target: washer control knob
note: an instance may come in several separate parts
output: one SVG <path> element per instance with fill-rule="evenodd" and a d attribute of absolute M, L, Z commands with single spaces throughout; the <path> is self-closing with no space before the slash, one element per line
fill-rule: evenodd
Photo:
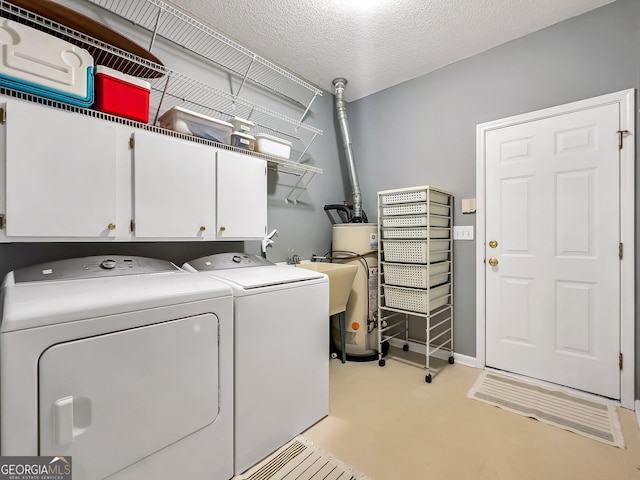
<path fill-rule="evenodd" d="M 115 260 L 109 259 L 105 259 L 100 263 L 100 267 L 104 269 L 111 269 L 115 268 L 117 263 Z"/>
<path fill-rule="evenodd" d="M 236 255 L 235 255 L 232 257 L 232 261 L 235 263 L 241 263 L 242 259 L 240 256 Z"/>

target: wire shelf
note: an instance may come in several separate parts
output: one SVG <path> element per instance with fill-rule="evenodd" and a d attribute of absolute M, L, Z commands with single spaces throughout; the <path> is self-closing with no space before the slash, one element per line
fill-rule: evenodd
<path fill-rule="evenodd" d="M 171 136 L 185 140 L 235 152 L 263 159 L 276 166 L 278 171 L 288 173 L 300 177 L 299 183 L 303 181 L 308 183 L 315 174 L 322 173 L 322 169 L 292 161 L 278 158 L 256 152 L 250 152 L 244 149 L 212 141 L 207 139 L 184 134 L 169 130 L 163 128 L 94 110 L 76 106 L 29 93 L 16 90 L 6 87 L 0 87 L 0 96 L 10 97 L 53 108 L 83 115 L 144 130 Z M 291 200 L 288 196 L 287 201 Z"/>
<path fill-rule="evenodd" d="M 161 113 L 175 106 L 181 106 L 205 115 L 223 120 L 236 116 L 251 119 L 256 125 L 256 131 L 287 138 L 293 143 L 292 160 L 285 160 L 244 150 L 240 152 L 266 159 L 279 170 L 298 175 L 304 178 L 302 184 L 306 186 L 316 173 L 322 173 L 322 169 L 303 163 L 306 153 L 317 135 L 322 135 L 322 130 L 239 97 L 237 92 L 230 94 L 205 83 L 104 42 L 6 1 L 0 0 L 0 16 L 16 21 L 48 33 L 88 50 L 93 55 L 95 65 L 105 65 L 133 76 L 143 76 L 151 84 L 150 107 L 150 118 L 153 125 Z M 134 18 L 146 29 L 152 17 L 164 12 L 169 13 L 173 21 L 159 22 L 154 34 L 166 35 L 168 39 L 187 47 L 193 47 L 195 53 L 205 56 L 215 64 L 235 70 L 242 67 L 231 53 L 220 50 L 205 51 L 195 45 L 210 43 L 207 39 L 215 39 L 217 43 L 237 52 L 238 59 L 252 53 L 173 8 L 157 0 L 118 1 L 100 0 L 88 0 L 135 22 Z M 311 97 L 305 111 L 305 115 L 313 100 L 321 91 L 267 61 L 256 56 L 254 62 L 269 68 L 271 73 L 257 75 L 261 71 L 257 68 L 250 79 L 258 84 L 267 86 L 271 91 L 278 92 L 277 86 L 282 83 L 282 79 L 269 82 L 269 78 L 279 76 L 298 89 L 306 90 Z M 175 133 L 140 123 L 140 127 L 168 134 Z M 207 142 L 192 136 L 182 136 L 187 139 L 201 143 Z M 191 41 L 186 38 L 188 28 L 193 29 Z M 293 189 L 287 200 L 300 195 Z M 234 150 L 232 146 L 215 144 L 215 146 Z M 215 61 L 208 57 L 220 54 L 220 59 Z M 123 121 L 118 117 L 109 117 L 114 121 Z M 280 93 L 292 99 L 292 94 Z M 177 28 L 179 24 L 179 28 L 171 34 L 171 28 Z M 75 112 L 81 109 L 72 107 Z"/>
<path fill-rule="evenodd" d="M 133 76 L 146 77 L 150 75 L 165 76 L 169 71 L 163 66 L 118 48 L 88 35 L 56 22 L 4 0 L 0 0 L 0 16 L 7 18 L 45 32 L 88 50 L 92 56 L 96 65 L 105 65 L 120 71 L 124 71 Z"/>
<path fill-rule="evenodd" d="M 254 122 L 258 133 L 265 133 L 285 137 L 299 147 L 304 146 L 300 151 L 305 152 L 318 134 L 322 135 L 322 130 L 296 120 L 267 108 L 258 105 L 172 70 L 167 70 L 164 77 L 147 79 L 151 85 L 150 107 L 151 111 L 151 123 L 155 123 L 160 114 L 176 106 L 181 106 L 204 115 L 226 121 L 231 117 L 237 116 L 248 119 Z M 301 154 L 297 161 L 303 160 Z"/>
<path fill-rule="evenodd" d="M 147 30 L 152 34 L 151 45 L 156 35 L 162 37 L 179 45 L 243 79 L 293 100 L 307 109 L 316 97 L 323 95 L 321 90 L 228 38 L 178 9 L 159 0 L 88 0 L 91 2 L 114 13 Z"/>
<path fill-rule="evenodd" d="M 169 69 L 166 79 L 153 79 L 151 105 L 157 112 L 151 118 L 158 118 L 161 106 L 164 110 L 179 105 L 205 115 L 227 121 L 229 117 L 239 116 L 255 122 L 257 133 L 265 133 L 285 138 L 295 144 L 292 153 L 297 156 L 296 161 L 300 162 L 317 135 L 322 135 L 322 131 L 303 122 L 315 98 L 322 95 L 321 90 L 242 46 L 176 8 L 159 0 L 88 0 L 93 3 L 113 13 L 150 32 L 150 51 L 157 35 L 206 59 L 217 67 L 243 80 L 236 92 L 228 93 Z M 243 99 L 240 95 L 246 80 L 265 89 L 295 102 L 305 109 L 301 118 L 297 120 Z"/>

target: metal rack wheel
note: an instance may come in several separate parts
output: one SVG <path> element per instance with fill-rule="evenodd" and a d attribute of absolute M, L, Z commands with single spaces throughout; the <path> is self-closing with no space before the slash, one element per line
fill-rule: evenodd
<path fill-rule="evenodd" d="M 432 378 L 431 374 L 427 374 L 425 377 L 425 381 L 426 383 L 430 383 L 432 382 Z"/>
<path fill-rule="evenodd" d="M 448 359 L 448 363 L 450 364 L 454 364 L 454 357 L 452 356 L 451 355 Z"/>
<path fill-rule="evenodd" d="M 402 348 L 405 352 L 409 351 L 409 346 L 408 344 L 404 344 Z"/>
<path fill-rule="evenodd" d="M 384 367 L 386 363 L 385 359 L 380 359 L 378 360 L 378 364 L 380 367 Z"/>

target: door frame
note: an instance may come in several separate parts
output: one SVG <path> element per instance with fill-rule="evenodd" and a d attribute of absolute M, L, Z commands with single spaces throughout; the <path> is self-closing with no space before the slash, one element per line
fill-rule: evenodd
<path fill-rule="evenodd" d="M 486 200 L 485 191 L 486 177 L 485 137 L 488 131 L 610 104 L 620 104 L 620 129 L 630 132 L 624 138 L 623 147 L 620 151 L 620 227 L 621 242 L 625 245 L 620 266 L 620 350 L 624 359 L 624 367 L 621 373 L 621 406 L 633 410 L 635 399 L 635 252 L 634 218 L 635 192 L 635 89 L 630 89 L 493 121 L 477 125 L 476 132 L 477 149 L 476 154 L 476 279 L 476 368 L 486 368 L 486 348 L 485 344 L 486 326 L 485 296 L 486 292 L 485 275 L 485 228 Z"/>

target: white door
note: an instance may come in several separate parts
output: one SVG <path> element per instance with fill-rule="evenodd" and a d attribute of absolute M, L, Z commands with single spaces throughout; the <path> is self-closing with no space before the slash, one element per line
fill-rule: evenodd
<path fill-rule="evenodd" d="M 609 104 L 509 126 L 486 132 L 486 270 L 486 365 L 616 399 L 620 399 L 620 374 L 618 362 L 620 349 L 620 192 L 618 131 L 620 127 L 620 108 L 618 104 Z"/>
<path fill-rule="evenodd" d="M 267 227 L 267 166 L 265 160 L 232 152 L 221 150 L 217 152 L 216 167 L 217 195 L 217 238 L 222 240 L 229 239 L 261 239 L 265 236 Z"/>
<path fill-rule="evenodd" d="M 167 239 L 215 239 L 215 150 L 209 146 L 138 130 L 135 134 L 133 185 L 134 234 L 136 239 L 160 238 Z"/>

